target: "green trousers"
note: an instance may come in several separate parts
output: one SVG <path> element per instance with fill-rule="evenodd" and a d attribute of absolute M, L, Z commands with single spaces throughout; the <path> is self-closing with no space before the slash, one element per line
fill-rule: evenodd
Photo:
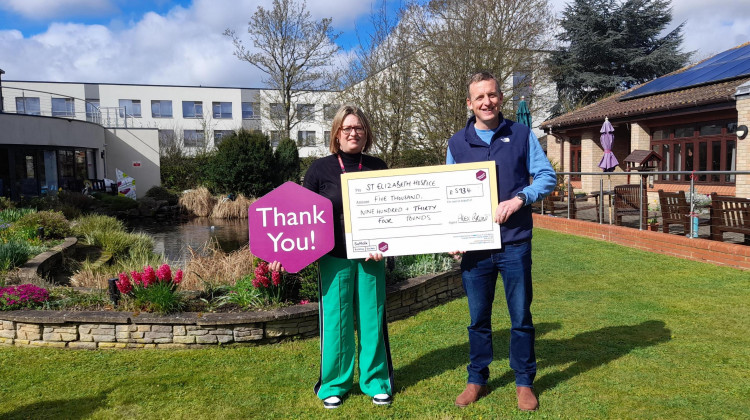
<path fill-rule="evenodd" d="M 321 365 L 320 378 L 314 389 L 320 399 L 345 395 L 352 387 L 354 374 L 355 328 L 359 342 L 356 348 L 359 362 L 359 382 L 361 391 L 370 396 L 383 393 L 393 396 L 393 371 L 388 340 L 385 307 L 385 263 L 360 259 L 351 260 L 333 257 L 326 255 L 319 260 L 319 290 L 320 294 L 319 313 L 321 352 Z"/>

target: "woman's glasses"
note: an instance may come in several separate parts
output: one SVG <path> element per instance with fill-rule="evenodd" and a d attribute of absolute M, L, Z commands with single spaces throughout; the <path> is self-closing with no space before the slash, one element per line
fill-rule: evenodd
<path fill-rule="evenodd" d="M 353 131 L 351 130 L 355 130 L 356 134 L 360 135 L 364 135 L 365 131 L 364 127 L 360 126 L 349 126 L 347 127 L 341 127 L 341 131 L 342 131 L 344 135 L 348 135 Z"/>

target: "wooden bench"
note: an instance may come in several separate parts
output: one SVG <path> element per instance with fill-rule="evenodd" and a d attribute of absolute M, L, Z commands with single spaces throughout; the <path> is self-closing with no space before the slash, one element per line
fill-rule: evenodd
<path fill-rule="evenodd" d="M 679 224 L 683 226 L 685 235 L 690 232 L 690 207 L 686 199 L 685 191 L 670 192 L 666 192 L 660 189 L 658 192 L 662 217 L 663 233 L 669 233 L 669 224 Z"/>
<path fill-rule="evenodd" d="M 711 209 L 710 207 L 711 220 L 710 231 L 712 240 L 723 241 L 723 232 L 729 232 L 739 233 L 744 235 L 744 244 L 750 243 L 750 199 L 731 196 L 722 196 L 712 192 L 711 197 Z"/>
<path fill-rule="evenodd" d="M 647 204 L 646 191 L 644 189 L 642 198 L 640 195 L 641 189 L 639 184 L 628 184 L 613 187 L 614 203 L 614 216 L 615 225 L 622 225 L 622 217 L 628 215 L 633 215 L 637 216 L 641 215 L 641 202 L 644 206 Z M 647 209 L 644 209 L 642 216 L 642 223 L 645 227 L 647 223 Z"/>

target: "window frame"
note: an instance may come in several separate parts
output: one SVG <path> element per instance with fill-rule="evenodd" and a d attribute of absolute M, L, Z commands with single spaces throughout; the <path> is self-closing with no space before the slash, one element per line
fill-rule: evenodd
<path fill-rule="evenodd" d="M 120 109 L 119 113 L 121 118 L 125 118 L 127 116 L 134 118 L 142 118 L 142 105 L 141 100 L 131 99 L 118 99 L 118 105 Z M 127 105 L 123 105 L 124 102 L 130 102 L 130 109 L 132 112 L 128 113 L 128 109 Z M 135 112 L 137 108 L 137 113 Z"/>
<path fill-rule="evenodd" d="M 151 114 L 152 118 L 169 118 L 169 119 L 173 118 L 173 113 L 172 100 L 151 100 Z M 154 111 L 154 106 L 158 104 L 158 115 Z M 165 112 L 164 105 L 168 105 L 168 116 Z"/>
<path fill-rule="evenodd" d="M 184 119 L 203 119 L 203 101 L 182 101 L 182 115 Z M 190 109 L 192 112 L 190 115 L 185 112 Z"/>
<path fill-rule="evenodd" d="M 212 104 L 212 115 L 214 119 L 232 119 L 232 102 L 228 102 L 214 101 Z M 228 106 L 228 116 L 226 113 L 225 106 Z M 218 114 L 217 111 L 217 105 L 218 107 Z"/>

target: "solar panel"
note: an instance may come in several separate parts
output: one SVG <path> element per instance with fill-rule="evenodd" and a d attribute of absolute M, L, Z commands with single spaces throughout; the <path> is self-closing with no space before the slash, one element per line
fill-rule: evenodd
<path fill-rule="evenodd" d="M 710 58 L 682 72 L 658 78 L 634 90 L 623 96 L 622 100 L 631 99 L 690 87 L 708 83 L 713 83 L 750 74 L 750 44 L 742 47 L 725 51 Z"/>

